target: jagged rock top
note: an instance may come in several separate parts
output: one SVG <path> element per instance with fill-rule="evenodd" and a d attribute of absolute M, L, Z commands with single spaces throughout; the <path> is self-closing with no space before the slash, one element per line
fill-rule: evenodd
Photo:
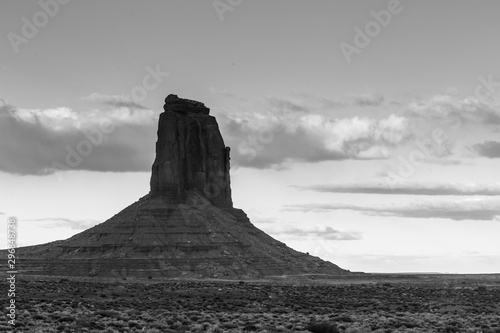
<path fill-rule="evenodd" d="M 181 114 L 202 114 L 209 115 L 210 109 L 200 102 L 193 100 L 188 99 L 180 98 L 176 95 L 170 93 L 165 99 L 165 104 L 163 108 L 167 112 L 173 112 Z"/>

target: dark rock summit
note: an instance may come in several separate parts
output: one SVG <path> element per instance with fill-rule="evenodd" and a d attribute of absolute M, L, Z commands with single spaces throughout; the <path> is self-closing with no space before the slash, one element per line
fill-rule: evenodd
<path fill-rule="evenodd" d="M 156 158 L 152 167 L 151 188 L 149 193 L 106 221 L 65 240 L 34 246 L 19 248 L 17 267 L 22 274 L 127 277 L 259 277 L 288 274 L 321 274 L 334 275 L 347 273 L 336 265 L 294 250 L 255 227 L 242 210 L 233 207 L 230 185 L 230 149 L 225 146 L 215 118 L 209 115 L 209 109 L 202 103 L 169 95 L 165 100 L 164 112 L 160 115 L 156 148 Z"/>
<path fill-rule="evenodd" d="M 172 202 L 184 202 L 188 191 L 196 191 L 204 195 L 212 204 L 223 207 L 232 207 L 229 173 L 229 147 L 225 147 L 223 139 L 220 133 L 216 119 L 209 115 L 209 110 L 203 103 L 179 98 L 175 95 L 169 95 L 165 100 L 164 112 L 160 115 L 158 131 L 158 140 L 156 146 L 156 158 L 152 167 L 151 186 L 151 194 L 164 196 Z"/>

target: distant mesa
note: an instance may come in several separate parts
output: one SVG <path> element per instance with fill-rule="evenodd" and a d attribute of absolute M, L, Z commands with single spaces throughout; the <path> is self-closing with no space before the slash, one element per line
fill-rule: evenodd
<path fill-rule="evenodd" d="M 209 115 L 210 109 L 200 102 L 181 98 L 171 94 L 165 98 L 164 112 L 160 114 L 155 159 L 153 164 L 149 193 L 106 221 L 65 240 L 18 249 L 18 271 L 25 275 L 88 276 L 131 278 L 179 277 L 197 278 L 202 277 L 220 278 L 229 277 L 242 277 L 255 278 L 275 275 L 316 274 L 338 275 L 348 273 L 334 264 L 294 250 L 255 227 L 250 221 L 244 211 L 233 207 L 230 183 L 230 148 L 225 146 L 215 117 Z"/>

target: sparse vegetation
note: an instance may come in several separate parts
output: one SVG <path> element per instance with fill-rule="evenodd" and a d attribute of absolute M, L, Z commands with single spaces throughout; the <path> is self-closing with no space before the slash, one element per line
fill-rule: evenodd
<path fill-rule="evenodd" d="M 476 283 L 406 283 L 402 282 L 358 284 L 329 284 L 307 281 L 298 283 L 257 282 L 163 281 L 147 279 L 140 283 L 124 282 L 120 280 L 93 282 L 74 280 L 47 280 L 41 281 L 19 280 L 21 288 L 16 300 L 22 305 L 16 332 L 144 332 L 237 333 L 241 332 L 354 333 L 500 333 L 500 279 L 496 284 L 480 285 Z M 12 330 L 5 319 L 0 316 L 0 332 Z"/>
<path fill-rule="evenodd" d="M 340 332 L 336 325 L 325 322 L 316 323 L 314 322 L 307 325 L 306 329 L 313 333 L 340 333 Z"/>

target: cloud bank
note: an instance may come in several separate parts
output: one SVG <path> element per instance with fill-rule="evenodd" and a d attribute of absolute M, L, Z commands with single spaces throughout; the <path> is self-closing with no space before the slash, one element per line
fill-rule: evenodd
<path fill-rule="evenodd" d="M 154 158 L 154 143 L 156 139 L 157 113 L 150 110 L 138 110 L 127 108 L 116 108 L 109 111 L 94 110 L 79 112 L 66 107 L 50 109 L 25 109 L 17 108 L 0 100 L 0 160 L 0 171 L 22 175 L 39 175 L 52 174 L 58 169 L 120 172 L 139 171 L 149 171 Z M 80 160 L 73 155 L 79 154 Z"/>
<path fill-rule="evenodd" d="M 409 139 L 412 135 L 408 128 L 408 119 L 393 114 L 384 119 L 376 119 L 365 117 L 357 117 L 337 119 L 332 119 L 318 114 L 304 113 L 306 109 L 296 107 L 291 111 L 275 114 L 256 113 L 249 115 L 225 115 L 221 122 L 227 144 L 232 147 L 232 158 L 236 160 L 240 166 L 259 168 L 279 167 L 289 162 L 315 162 L 333 160 L 356 159 L 385 159 L 390 157 L 391 150 Z"/>
<path fill-rule="evenodd" d="M 147 108 L 141 104 L 134 101 L 130 96 L 126 95 L 106 95 L 97 93 L 93 93 L 88 96 L 83 98 L 83 100 L 88 101 L 97 102 L 117 108 L 128 108 L 138 110 L 147 110 Z"/>
<path fill-rule="evenodd" d="M 342 241 L 359 240 L 363 238 L 359 232 L 344 232 L 336 230 L 329 226 L 321 225 L 303 226 L 299 227 L 288 225 L 278 225 L 267 225 L 262 228 L 266 233 L 272 234 L 278 237 L 287 236 L 291 236 L 304 239 L 302 238 L 306 237 L 319 238 L 325 240 L 333 240 Z"/>
<path fill-rule="evenodd" d="M 240 166 L 255 168 L 282 168 L 297 162 L 314 163 L 323 161 L 389 159 L 400 149 L 421 136 L 415 126 L 421 119 L 427 127 L 435 120 L 453 122 L 458 126 L 465 122 L 487 125 L 500 124 L 500 110 L 489 102 L 470 99 L 461 99 L 446 95 L 437 95 L 425 100 L 405 103 L 406 107 L 394 113 L 376 117 L 360 116 L 336 118 L 317 113 L 337 108 L 356 107 L 384 107 L 388 104 L 383 96 L 372 94 L 365 94 L 337 100 L 320 97 L 283 98 L 267 97 L 258 108 L 246 113 L 239 110 L 233 113 L 221 112 L 217 117 L 226 143 L 231 149 L 233 167 Z M 67 107 L 48 109 L 22 109 L 0 101 L 0 171 L 22 175 L 44 175 L 53 173 L 57 170 L 82 170 L 120 172 L 149 171 L 154 158 L 158 112 L 149 110 L 126 95 L 108 95 L 92 93 L 83 100 L 104 104 L 109 110 L 76 111 Z M 448 141 L 434 147 L 426 161 L 434 163 L 450 162 L 446 158 L 456 153 L 454 142 Z M 483 143 L 476 144 L 472 148 L 476 155 L 491 158 L 500 158 L 500 142 L 485 137 Z M 423 194 L 431 189 L 396 189 L 401 194 L 413 192 Z M 386 189 L 335 189 L 339 191 L 369 191 L 381 193 Z M 104 122 L 114 129 L 108 133 L 96 133 Z M 92 136 L 98 142 L 89 146 L 88 142 Z M 435 196 L 445 190 L 434 189 Z M 83 152 L 78 159 L 73 155 Z"/>
<path fill-rule="evenodd" d="M 476 184 L 469 185 L 463 184 L 433 184 L 411 183 L 398 183 L 390 184 L 383 183 L 379 184 L 343 184 L 323 185 L 301 186 L 296 187 L 304 190 L 310 190 L 318 192 L 333 193 L 352 193 L 375 194 L 387 194 L 410 195 L 450 195 L 467 196 L 474 195 L 493 196 L 500 195 L 500 185 Z"/>
<path fill-rule="evenodd" d="M 387 216 L 393 216 L 411 218 L 432 218 L 456 220 L 456 221 L 467 220 L 500 221 L 500 202 L 497 200 L 465 200 L 449 202 L 450 201 L 434 202 L 418 202 L 414 204 L 385 207 L 373 207 L 343 204 L 311 204 L 288 206 L 284 209 L 296 211 L 302 211 L 323 212 L 335 210 L 346 210 L 357 211 L 368 215 Z"/>
<path fill-rule="evenodd" d="M 480 123 L 493 125 L 500 124 L 500 110 L 491 100 L 480 100 L 474 97 L 461 99 L 448 95 L 436 95 L 427 100 L 410 103 L 407 108 L 410 114 L 426 118 L 443 119 L 448 121 L 453 120 L 459 124 L 467 122 L 472 123 Z"/>
<path fill-rule="evenodd" d="M 23 221 L 28 222 L 48 222 L 42 226 L 45 228 L 53 228 L 57 229 L 62 228 L 69 228 L 75 230 L 86 230 L 104 221 L 92 220 L 76 220 L 58 217 L 52 218 L 45 218 L 25 220 Z"/>

